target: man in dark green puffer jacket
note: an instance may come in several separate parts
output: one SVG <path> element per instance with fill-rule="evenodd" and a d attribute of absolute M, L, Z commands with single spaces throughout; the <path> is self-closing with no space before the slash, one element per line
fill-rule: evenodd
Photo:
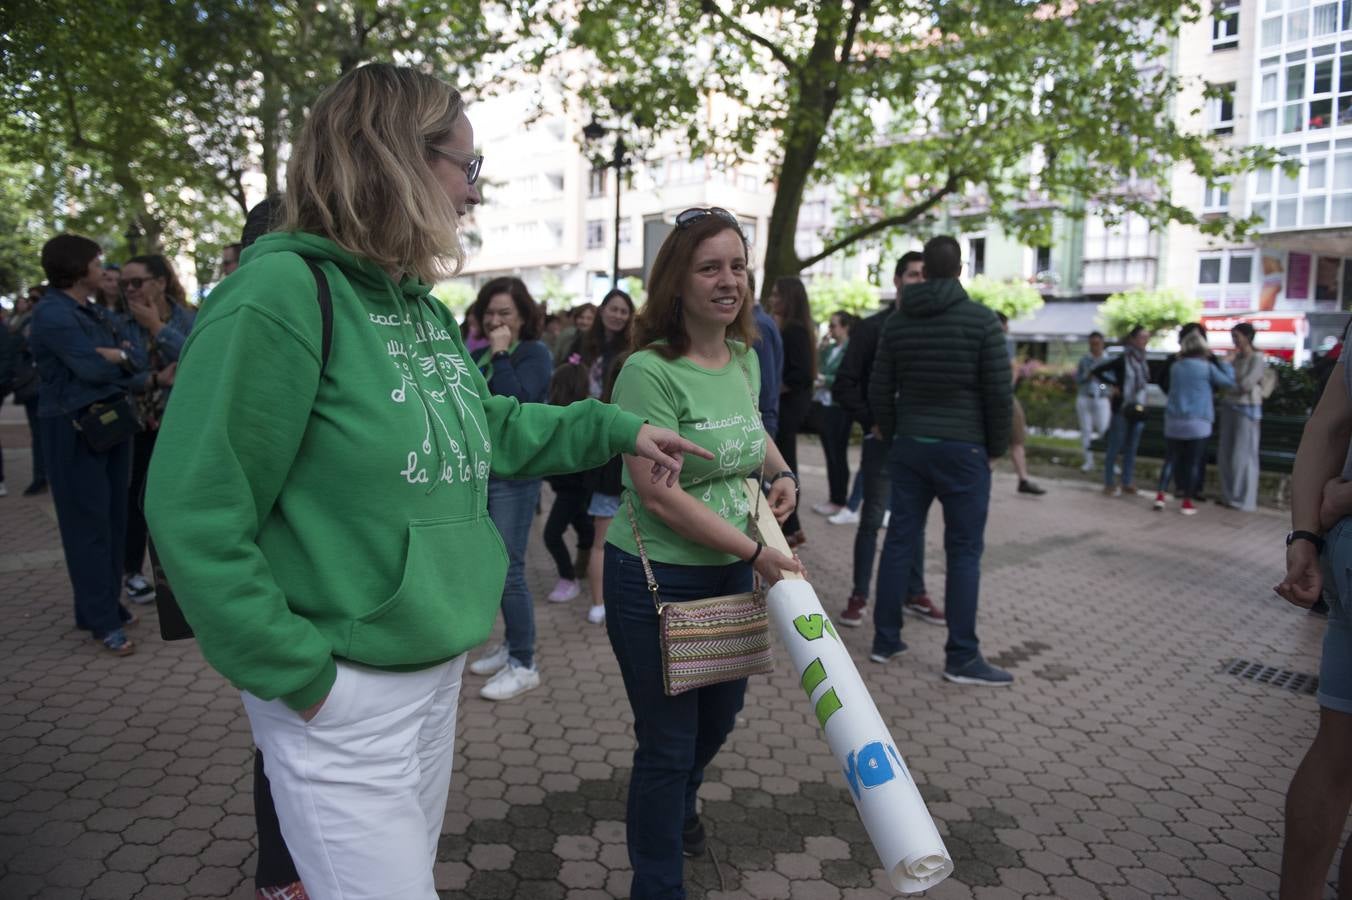
<path fill-rule="evenodd" d="M 991 461 L 1007 452 L 1011 425 L 1011 367 L 1005 340 L 995 312 L 971 300 L 958 282 L 962 259 L 957 241 L 946 235 L 929 240 L 923 251 L 927 281 L 904 289 L 899 312 L 888 319 L 879 342 L 869 388 L 869 402 L 882 437 L 891 441 L 892 517 L 879 564 L 875 606 L 875 634 L 871 659 L 884 663 L 906 651 L 900 636 L 907 561 L 911 559 L 916 541 L 924 541 L 925 512 L 936 497 L 944 508 L 947 569 L 945 602 L 948 630 L 944 678 L 959 684 L 1008 685 L 1013 676 L 987 663 L 981 655 L 975 626 L 985 528 L 991 487 Z"/>

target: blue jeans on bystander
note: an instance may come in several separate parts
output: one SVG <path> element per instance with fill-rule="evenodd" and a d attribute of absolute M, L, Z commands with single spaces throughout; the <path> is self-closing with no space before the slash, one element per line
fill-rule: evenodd
<path fill-rule="evenodd" d="M 513 480 L 489 479 L 488 511 L 506 546 L 509 562 L 501 603 L 509 654 L 521 666 L 529 668 L 533 665 L 535 630 L 532 598 L 525 578 L 525 556 L 541 487 L 540 479 Z"/>
<path fill-rule="evenodd" d="M 991 487 L 991 473 L 986 449 L 982 445 L 953 441 L 922 441 L 900 436 L 894 440 L 890 455 L 892 502 L 891 520 L 879 563 L 875 603 L 873 652 L 886 656 L 901 649 L 902 607 L 917 545 L 923 545 L 926 510 L 936 498 L 944 512 L 944 540 L 947 569 L 944 600 L 947 622 L 946 669 L 959 669 L 979 656 L 976 621 L 980 580 L 980 568 Z"/>

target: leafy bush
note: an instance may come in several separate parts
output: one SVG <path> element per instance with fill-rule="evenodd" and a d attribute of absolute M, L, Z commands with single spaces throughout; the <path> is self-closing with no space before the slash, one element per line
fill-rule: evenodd
<path fill-rule="evenodd" d="M 1078 430 L 1078 422 L 1075 409 L 1076 387 L 1073 371 L 1042 369 L 1023 377 L 1014 392 L 1023 406 L 1029 427 L 1044 433 L 1054 429 Z"/>
<path fill-rule="evenodd" d="M 1297 368 L 1284 362 L 1269 359 L 1268 364 L 1278 373 L 1278 384 L 1272 395 L 1263 401 L 1263 410 L 1265 414 L 1275 415 L 1308 416 L 1311 412 L 1315 402 L 1316 378 L 1314 370 L 1310 368 Z"/>
<path fill-rule="evenodd" d="M 1098 317 L 1105 333 L 1111 337 L 1124 337 L 1135 325 L 1141 325 L 1153 332 L 1171 329 L 1187 322 L 1197 321 L 1201 314 L 1201 302 L 1173 288 L 1141 289 L 1122 292 L 1109 297 L 1099 308 Z"/>
<path fill-rule="evenodd" d="M 815 279 L 806 285 L 813 318 L 817 324 L 824 324 L 832 313 L 843 310 L 858 316 L 866 316 L 878 310 L 881 296 L 877 287 L 864 280 L 847 281 L 831 278 Z"/>
<path fill-rule="evenodd" d="M 443 281 L 433 287 L 431 295 L 439 301 L 459 318 L 472 304 L 477 295 L 475 291 L 466 281 Z"/>
<path fill-rule="evenodd" d="M 1041 295 L 1034 287 L 1024 282 L 1016 281 L 1000 281 L 981 275 L 969 279 L 964 286 L 969 296 L 977 302 L 1003 314 L 1011 320 L 1022 318 L 1036 313 L 1045 303 Z"/>

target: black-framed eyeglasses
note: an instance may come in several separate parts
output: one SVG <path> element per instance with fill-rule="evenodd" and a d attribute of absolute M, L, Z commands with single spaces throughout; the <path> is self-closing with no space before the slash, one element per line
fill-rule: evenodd
<path fill-rule="evenodd" d="M 468 154 L 458 151 L 442 148 L 428 143 L 427 148 L 434 153 L 454 162 L 464 165 L 468 184 L 473 185 L 479 177 L 484 157 L 480 154 Z"/>
<path fill-rule="evenodd" d="M 728 222 L 734 226 L 740 235 L 744 236 L 739 222 L 735 215 L 725 209 L 716 207 L 708 208 L 689 208 L 678 214 L 675 220 L 675 227 L 683 229 L 709 216 L 715 216 Z"/>

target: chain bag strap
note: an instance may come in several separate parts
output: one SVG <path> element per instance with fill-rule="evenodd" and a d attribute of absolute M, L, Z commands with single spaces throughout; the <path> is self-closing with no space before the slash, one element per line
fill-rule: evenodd
<path fill-rule="evenodd" d="M 749 592 L 690 601 L 662 603 L 657 582 L 637 524 L 630 491 L 625 495 L 626 511 L 652 600 L 658 613 L 660 643 L 662 655 L 664 690 L 668 696 L 676 696 L 690 690 L 770 672 L 774 667 L 769 635 L 767 605 L 757 577 L 755 589 Z M 754 414 L 760 418 L 744 355 L 740 362 Z M 758 519 L 761 493 L 758 489 L 749 526 L 759 536 Z M 764 481 L 765 459 L 763 454 L 759 481 Z"/>

